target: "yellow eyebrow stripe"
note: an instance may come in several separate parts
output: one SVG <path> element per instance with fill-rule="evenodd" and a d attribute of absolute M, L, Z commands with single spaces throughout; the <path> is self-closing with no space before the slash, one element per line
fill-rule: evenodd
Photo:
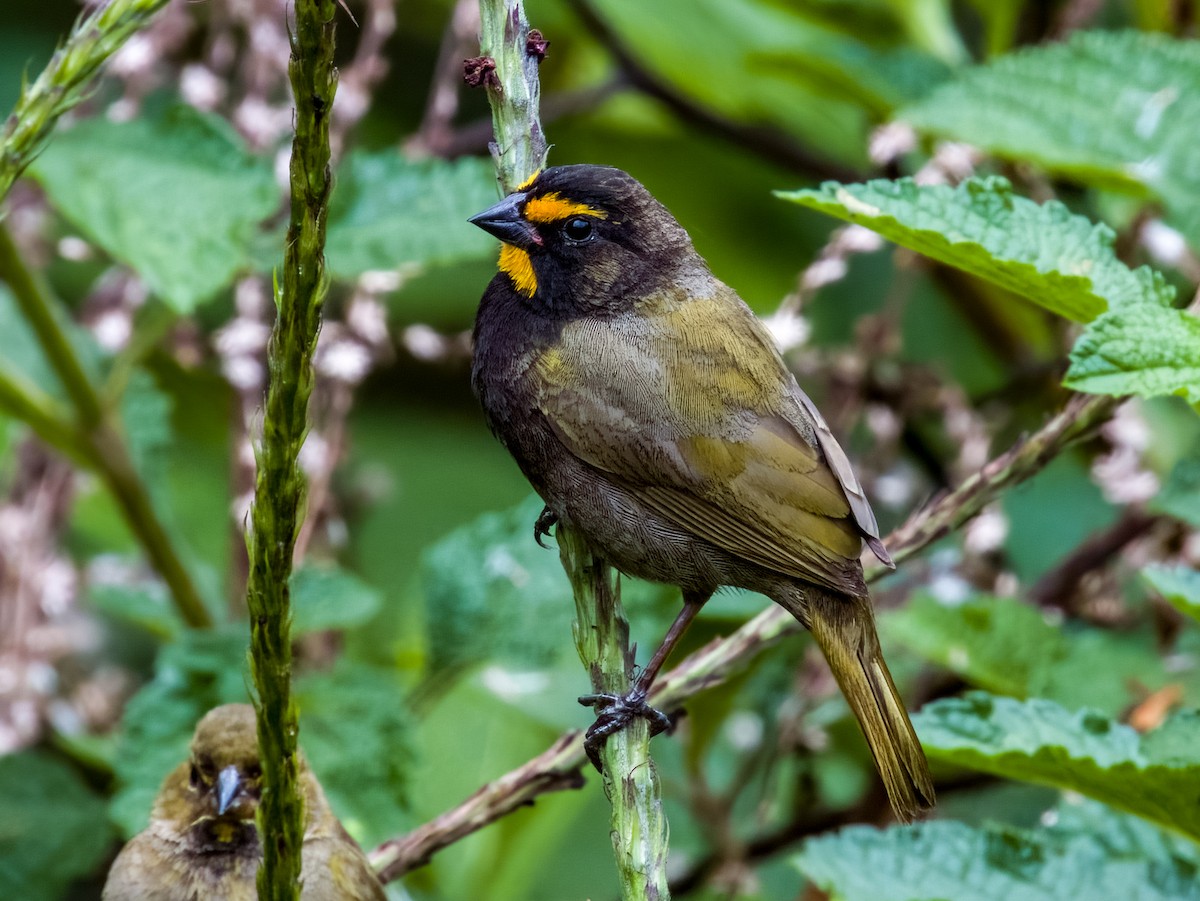
<path fill-rule="evenodd" d="M 573 216 L 585 215 L 603 219 L 607 218 L 607 214 L 603 211 L 582 203 L 569 200 L 554 192 L 527 200 L 524 207 L 523 214 L 526 220 L 535 224 L 546 224 L 561 221 Z"/>
<path fill-rule="evenodd" d="M 533 183 L 541 173 L 542 169 L 538 169 L 524 181 L 514 189 L 518 192 L 526 191 Z"/>

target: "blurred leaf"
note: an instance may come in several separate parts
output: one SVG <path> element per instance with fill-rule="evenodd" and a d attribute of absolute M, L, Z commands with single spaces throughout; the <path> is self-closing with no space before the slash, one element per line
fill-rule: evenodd
<path fill-rule="evenodd" d="M 1176 517 L 1194 526 L 1200 527 L 1200 453 L 1181 459 L 1174 465 L 1158 495 L 1148 503 L 1150 509 Z"/>
<path fill-rule="evenodd" d="M 1110 308 L 1136 303 L 1169 304 L 1175 292 L 1159 274 L 1145 267 L 1130 271 L 1113 253 L 1114 232 L 1103 224 L 1094 224 L 1055 201 L 1040 205 L 1015 194 L 1007 179 L 991 177 L 970 179 L 955 187 L 917 184 L 912 179 L 883 180 L 847 185 L 827 182 L 819 188 L 777 193 L 780 197 L 872 229 L 896 243 L 963 270 L 1019 294 L 1057 314 L 1084 323 Z"/>
<path fill-rule="evenodd" d="M 431 670 L 435 672 L 487 661 L 510 662 L 527 666 L 548 664 L 564 652 L 574 653 L 570 630 L 574 614 L 569 585 L 551 541 L 548 549 L 537 546 L 532 537 L 533 526 L 544 505 L 535 495 L 508 511 L 486 514 L 447 535 L 422 554 L 421 581 L 424 590 Z"/>
<path fill-rule="evenodd" d="M 635 59 L 689 100 L 736 120 L 757 124 L 767 123 L 793 133 L 831 158 L 862 161 L 868 120 L 858 103 L 846 103 L 830 91 L 827 77 L 805 85 L 793 73 L 762 62 L 787 57 L 812 61 L 810 68 L 828 71 L 852 60 L 839 57 L 834 48 L 847 46 L 846 36 L 816 24 L 792 5 L 775 5 L 759 0 L 658 0 L 651 4 L 627 0 L 609 0 L 594 7 Z M 845 85 L 867 54 L 863 53 L 835 82 Z"/>
<path fill-rule="evenodd" d="M 1115 715 L 1133 701 L 1134 685 L 1152 689 L 1163 686 L 1169 679 L 1150 633 L 1114 633 L 1090 627 L 1063 628 L 1051 624 L 1040 611 L 1016 599 L 980 596 L 952 605 L 942 604 L 929 595 L 917 594 L 905 608 L 883 614 L 880 624 L 888 637 L 901 642 L 917 654 L 956 673 L 973 686 L 1020 699 L 1036 696 L 1055 701 L 1072 710 L 1090 706 Z"/>
<path fill-rule="evenodd" d="M 170 599 L 162 583 L 155 581 L 147 584 L 134 586 L 103 584 L 87 586 L 87 601 L 92 608 L 116 620 L 133 625 L 162 640 L 174 640 L 183 632 L 186 626 Z"/>
<path fill-rule="evenodd" d="M 371 270 L 394 270 L 405 265 L 443 264 L 487 256 L 496 247 L 494 240 L 465 220 L 496 202 L 498 191 L 491 162 L 467 157 L 451 163 L 441 160 L 409 161 L 393 150 L 376 153 L 352 152 L 342 165 L 330 208 L 326 252 L 331 273 L 349 279 Z"/>
<path fill-rule="evenodd" d="M 1067 898 L 1094 901 L 1177 901 L 1200 898 L 1196 863 L 1185 855 L 1140 846 L 1115 848 L 1091 829 L 1056 828 L 1025 830 L 1002 826 L 972 827 L 959 822 L 945 821 L 878 829 L 861 825 L 809 840 L 793 861 L 808 878 L 840 901 L 913 901 L 917 899 L 953 899 L 957 901 L 1062 901 Z"/>
<path fill-rule="evenodd" d="M 1185 233 L 1194 248 L 1200 245 L 1200 171 L 1195 164 L 1195 150 L 1200 138 L 1200 43 L 1145 32 L 1077 32 L 1067 40 L 1017 52 L 964 72 L 958 80 L 941 85 L 922 101 L 897 113 L 897 117 L 930 134 L 970 143 L 1001 157 L 1039 165 L 1054 173 L 1092 184 L 1142 192 L 1147 188 L 1163 202 L 1173 223 Z"/>
<path fill-rule="evenodd" d="M 1118 396 L 1132 394 L 1143 396 L 1181 395 L 1191 404 L 1200 403 L 1200 319 L 1185 310 L 1151 305 L 1141 305 L 1108 311 L 1087 325 L 1071 351 L 1071 364 L 1063 383 L 1077 391 Z"/>
<path fill-rule="evenodd" d="M 295 681 L 295 698 L 300 711 L 300 744 L 344 825 L 360 843 L 373 843 L 396 833 L 407 808 L 408 776 L 412 769 L 411 723 L 393 672 L 340 660 L 330 672 L 306 674 Z"/>
<path fill-rule="evenodd" d="M 0 283 L 0 367 L 7 378 L 29 388 L 32 393 L 43 393 L 59 400 L 67 398 L 64 389 L 43 353 L 34 333 L 21 313 L 7 284 Z"/>
<path fill-rule="evenodd" d="M 293 619 L 292 632 L 297 637 L 314 632 L 333 629 L 347 629 L 362 625 L 378 611 L 382 600 L 380 592 L 354 575 L 335 566 L 314 565 L 306 563 L 292 573 L 290 584 Z"/>
<path fill-rule="evenodd" d="M 973 685 L 998 693 L 1023 698 L 1039 689 L 1047 666 L 1066 654 L 1066 643 L 1062 632 L 1046 621 L 1042 613 L 1029 605 L 1010 598 L 976 597 L 960 604 L 946 605 L 927 594 L 919 593 L 904 608 L 884 614 L 881 624 L 889 636 L 903 643 L 916 653 L 957 673 Z"/>
<path fill-rule="evenodd" d="M 25 901 L 58 901 L 72 881 L 90 873 L 103 859 L 114 837 L 106 821 L 103 801 L 91 792 L 76 773 L 57 759 L 34 751 L 0 756 L 0 897 Z"/>
<path fill-rule="evenodd" d="M 1076 791 L 1196 839 L 1200 838 L 1200 810 L 1195 803 L 1195 786 L 1200 778 L 1200 716 L 1175 717 L 1162 727 L 1169 742 L 1150 733 L 1144 738 L 1132 729 L 1093 711 L 1070 712 L 1053 702 L 1042 699 L 1019 701 L 973 691 L 964 697 L 939 700 L 925 706 L 913 719 L 929 758 L 1003 777 Z"/>
<path fill-rule="evenodd" d="M 195 726 L 204 713 L 220 704 L 249 701 L 245 626 L 185 631 L 180 641 L 162 646 L 153 677 L 126 705 L 115 765 L 118 788 L 110 805 L 110 816 L 127 839 L 145 827 L 154 798 L 164 777 L 187 757 L 189 742 Z"/>
<path fill-rule="evenodd" d="M 951 69 L 938 59 L 908 46 L 882 51 L 833 32 L 814 36 L 802 52 L 774 53 L 751 57 L 755 68 L 785 75 L 791 73 L 827 95 L 864 106 L 882 119 L 903 103 L 917 100 L 951 75 Z"/>
<path fill-rule="evenodd" d="M 155 293 L 177 311 L 187 313 L 225 287 L 247 260 L 246 248 L 258 225 L 278 208 L 279 194 L 267 161 L 250 155 L 228 123 L 185 106 L 176 106 L 121 124 L 101 118 L 89 119 L 58 135 L 30 168 L 62 215 L 115 259 L 132 267 Z"/>
<path fill-rule="evenodd" d="M 1182 614 L 1200 622 L 1200 573 L 1194 569 L 1183 566 L 1170 567 L 1158 565 L 1154 565 L 1143 568 L 1142 577 L 1147 583 Z"/>
<path fill-rule="evenodd" d="M 1031 693 L 1053 700 L 1071 710 L 1091 708 L 1116 717 L 1134 703 L 1142 699 L 1142 692 L 1161 688 L 1181 677 L 1181 672 L 1167 673 L 1154 631 L 1148 627 L 1130 633 L 1089 627 L 1066 629 L 1067 653 L 1061 658 L 1049 662 L 1044 672 L 1045 683 Z"/>
<path fill-rule="evenodd" d="M 135 370 L 121 398 L 120 407 L 121 419 L 132 461 L 164 513 L 171 508 L 167 498 L 161 497 L 165 473 L 165 453 L 173 441 L 171 427 L 172 399 L 159 389 L 150 375 L 142 370 Z"/>
<path fill-rule="evenodd" d="M 534 495 L 508 511 L 486 514 L 446 536 L 426 550 L 422 557 L 421 578 L 424 592 L 432 672 L 486 662 L 514 665 L 517 669 L 549 666 L 566 654 L 573 659 L 576 653 L 572 637 L 574 610 L 570 586 L 564 574 L 552 536 L 544 549 L 533 540 L 533 525 L 544 506 L 540 499 Z M 632 579 L 622 580 L 622 602 L 631 613 L 661 598 L 667 590 Z"/>

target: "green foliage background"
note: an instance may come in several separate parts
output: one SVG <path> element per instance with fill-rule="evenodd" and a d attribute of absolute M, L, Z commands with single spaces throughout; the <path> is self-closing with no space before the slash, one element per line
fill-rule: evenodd
<path fill-rule="evenodd" d="M 942 803 L 929 824 L 889 828 L 871 763 L 846 709 L 798 637 L 778 643 L 727 682 L 692 699 L 678 734 L 653 743 L 666 788 L 676 897 L 789 899 L 810 887 L 840 899 L 1198 898 L 1200 858 L 1200 579 L 1200 326 L 1191 303 L 1200 277 L 1200 50 L 1191 21 L 1150 0 L 1115 0 L 1090 6 L 1085 30 L 1069 26 L 1072 4 L 867 0 L 529 0 L 527 15 L 553 42 L 541 73 L 552 164 L 603 162 L 630 170 L 679 217 L 714 270 L 763 315 L 774 313 L 842 221 L 864 225 L 895 243 L 846 257 L 846 273 L 802 299 L 810 340 L 789 358 L 856 458 L 885 530 L 972 472 L 969 440 L 995 456 L 1062 407 L 1068 390 L 1134 398 L 1124 409 L 1142 431 L 1135 467 L 1160 487 L 1123 499 L 1097 461 L 1129 442 L 1116 430 L 1067 451 L 988 511 L 1006 526 L 989 544 L 951 535 L 879 586 L 885 646 L 938 776 Z M 588 685 L 572 647 L 570 592 L 556 555 L 531 541 L 538 502 L 484 424 L 468 388 L 466 355 L 453 349 L 494 269 L 494 245 L 464 220 L 495 199 L 482 93 L 461 91 L 456 160 L 401 151 L 420 125 L 452 2 L 401 3 L 398 29 L 384 47 L 390 68 L 337 164 L 328 241 L 332 317 L 340 316 L 363 273 L 401 272 L 384 298 L 388 338 L 350 404 L 315 428 L 337 426 L 344 445 L 323 527 L 293 580 L 302 744 L 348 829 L 367 849 L 430 820 L 590 719 L 574 700 Z M 247 698 L 247 676 L 234 460 L 245 400 L 222 371 L 218 335 L 239 313 L 235 281 L 277 268 L 283 240 L 273 146 L 253 149 L 225 109 L 205 114 L 180 103 L 175 73 L 198 52 L 189 44 L 160 62 L 169 73 L 127 121 L 106 115 L 123 88 L 107 78 L 37 157 L 0 212 L 14 232 L 29 208 L 45 214 L 20 234 L 71 324 L 67 335 L 104 403 L 117 412 L 133 464 L 217 627 L 187 628 L 101 479 L 79 477 L 55 540 L 81 577 L 69 611 L 97 637 L 55 664 L 56 686 L 32 694 L 41 725 L 33 742 L 0 758 L 0 898 L 95 898 L 119 841 L 142 828 L 161 777 L 183 757 L 194 721 L 212 705 Z M 616 889 L 600 781 L 588 773 L 581 791 L 552 794 L 455 844 L 388 889 L 392 897 L 440 901 L 614 897 Z M 0 108 L 8 110 L 72 24 L 74 4 L 13 0 L 0 27 Z M 0 283 L 0 376 L 57 411 L 69 398 L 5 286 Z M 88 326 L 107 281 L 131 272 L 147 290 L 124 350 L 104 351 Z M 627 583 L 624 596 L 639 647 L 652 649 L 679 603 L 670 589 Z M 731 632 L 762 608 L 763 599 L 732 591 L 711 601 L 684 650 Z M 0 489 L 17 505 L 29 432 L 19 416 L 0 413 Z M 70 685 L 104 669 L 123 674 L 109 719 L 71 716 Z M 961 185 L 927 183 L 951 155 L 943 140 L 979 148 Z M 450 350 L 431 363 L 400 339 L 411 326 L 446 334 Z M 869 152 L 899 122 L 900 151 L 883 160 Z M 180 10 L 202 35 L 217 1 Z M 1148 237 L 1147 220 L 1171 231 L 1173 255 Z M 357 31 L 342 20 L 339 39 L 349 62 Z M 24 637 L 0 611 L 12 654 Z M 64 237 L 86 241 L 88 254 L 61 253 Z"/>

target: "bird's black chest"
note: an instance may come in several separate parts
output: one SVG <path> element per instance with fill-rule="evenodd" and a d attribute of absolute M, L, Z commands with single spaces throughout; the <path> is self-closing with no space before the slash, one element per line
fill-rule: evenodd
<path fill-rule="evenodd" d="M 506 277 L 498 276 L 490 285 L 481 302 L 474 332 L 473 389 L 481 404 L 489 427 L 515 458 L 526 476 L 544 496 L 547 472 L 562 451 L 537 401 L 539 395 L 535 369 L 537 359 L 556 344 L 562 332 L 563 322 L 539 312 L 516 295 Z"/>

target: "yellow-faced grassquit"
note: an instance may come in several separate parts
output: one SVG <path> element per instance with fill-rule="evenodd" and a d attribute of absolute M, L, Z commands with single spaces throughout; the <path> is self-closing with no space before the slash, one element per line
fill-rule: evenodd
<path fill-rule="evenodd" d="M 631 693 L 603 712 L 591 735 L 602 738 L 644 707 L 647 689 L 670 648 L 702 604 L 722 585 L 764 593 L 812 632 L 861 726 L 898 817 L 908 821 L 935 796 L 925 757 L 883 658 L 859 558 L 865 542 L 880 561 L 890 565 L 872 510 L 843 450 L 782 360 L 768 332 L 734 291 L 714 277 L 679 223 L 639 182 L 617 168 L 577 165 L 546 169 L 471 221 L 502 241 L 499 269 L 480 302 L 474 333 L 473 385 L 489 423 L 547 506 L 535 529 L 539 536 L 553 520 L 577 530 L 598 555 L 626 574 L 682 587 L 684 610 Z"/>
<path fill-rule="evenodd" d="M 149 826 L 126 844 L 111 867 L 102 896 L 105 901 L 257 901 L 256 875 L 262 859 L 262 847 L 254 818 L 261 792 L 261 771 L 254 711 L 250 705 L 238 704 L 217 707 L 202 718 L 194 733 L 189 758 L 167 776 L 154 803 Z M 299 772 L 305 811 L 305 830 L 302 852 L 301 901 L 386 901 L 384 892 L 365 856 L 334 815 L 317 780 L 301 756 Z"/>

